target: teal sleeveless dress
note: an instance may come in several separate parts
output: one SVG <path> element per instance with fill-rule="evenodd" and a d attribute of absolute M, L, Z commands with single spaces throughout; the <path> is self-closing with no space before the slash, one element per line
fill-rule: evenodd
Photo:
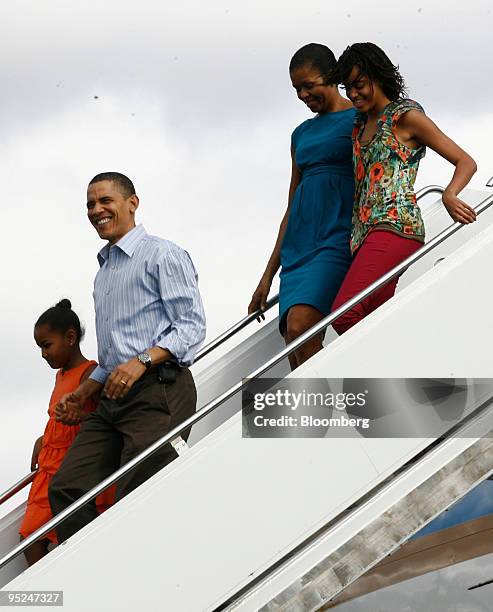
<path fill-rule="evenodd" d="M 314 307 L 325 315 L 330 313 L 332 303 L 351 263 L 350 240 L 352 214 L 354 199 L 354 182 L 352 162 L 352 133 L 355 110 L 351 109 L 319 115 L 300 124 L 292 133 L 292 145 L 297 166 L 301 173 L 301 180 L 293 196 L 285 235 L 281 248 L 281 266 L 279 300 L 279 329 L 283 335 L 286 328 L 286 319 L 289 309 L 296 304 L 306 304 Z"/>

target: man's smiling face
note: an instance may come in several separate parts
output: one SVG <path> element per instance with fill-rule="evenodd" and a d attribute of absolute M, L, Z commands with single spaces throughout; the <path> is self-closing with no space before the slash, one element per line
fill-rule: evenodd
<path fill-rule="evenodd" d="M 100 237 L 113 245 L 117 242 L 135 226 L 135 221 L 134 217 L 135 211 L 138 206 L 138 199 L 135 194 L 127 198 L 119 191 L 118 187 L 113 181 L 103 180 L 89 185 L 87 193 L 87 212 L 89 220 L 96 229 Z"/>

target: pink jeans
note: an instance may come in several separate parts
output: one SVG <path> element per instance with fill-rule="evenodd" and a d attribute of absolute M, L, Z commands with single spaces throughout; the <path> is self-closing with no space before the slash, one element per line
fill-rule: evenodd
<path fill-rule="evenodd" d="M 350 299 L 377 280 L 384 274 L 421 248 L 422 244 L 414 239 L 406 238 L 392 232 L 383 230 L 374 230 L 368 234 L 359 248 L 341 286 L 332 306 L 332 311 L 334 311 Z M 338 318 L 332 325 L 336 332 L 340 335 L 357 323 L 394 295 L 398 279 L 396 277 Z"/>

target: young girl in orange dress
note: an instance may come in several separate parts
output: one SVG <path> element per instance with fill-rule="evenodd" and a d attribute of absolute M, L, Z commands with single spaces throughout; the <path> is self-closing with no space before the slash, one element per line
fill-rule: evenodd
<path fill-rule="evenodd" d="M 372 43 L 356 43 L 347 48 L 338 60 L 337 68 L 338 78 L 357 111 L 353 132 L 353 164 L 355 175 L 355 196 L 351 239 L 352 263 L 332 306 L 334 311 L 419 249 L 424 241 L 424 225 L 414 191 L 414 184 L 420 160 L 424 156 L 427 145 L 456 167 L 452 178 L 442 195 L 443 204 L 454 221 L 466 224 L 475 221 L 475 211 L 458 197 L 458 193 L 467 185 L 477 168 L 474 160 L 431 121 L 418 103 L 405 97 L 404 81 L 397 68 L 378 46 Z M 387 300 L 394 294 L 398 279 L 395 278 L 337 319 L 332 326 L 339 334 L 343 333 Z"/>
<path fill-rule="evenodd" d="M 42 356 L 51 368 L 58 369 L 48 411 L 49 419 L 43 435 L 35 442 L 30 469 L 38 468 L 30 489 L 25 516 L 19 531 L 21 540 L 30 535 L 52 518 L 48 497 L 48 488 L 51 478 L 59 468 L 69 447 L 75 438 L 86 415 L 95 409 L 95 400 L 89 400 L 84 407 L 84 413 L 76 413 L 70 410 L 61 420 L 55 416 L 55 408 L 61 397 L 77 388 L 81 381 L 85 380 L 96 366 L 97 362 L 86 359 L 81 353 L 80 344 L 83 334 L 78 316 L 72 309 L 69 299 L 63 299 L 55 306 L 44 312 L 39 318 L 34 327 L 34 337 L 37 345 L 41 348 Z M 50 542 L 57 544 L 56 531 L 52 530 L 41 539 L 31 545 L 25 552 L 27 563 L 31 565 L 47 554 Z M 112 487 L 96 498 L 98 508 L 102 513 L 114 500 L 114 488 Z"/>

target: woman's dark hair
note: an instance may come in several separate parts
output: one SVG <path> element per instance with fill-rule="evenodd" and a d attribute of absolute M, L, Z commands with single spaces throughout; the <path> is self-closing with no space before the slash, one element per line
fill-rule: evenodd
<path fill-rule="evenodd" d="M 347 81 L 352 70 L 355 66 L 359 68 L 361 74 L 368 76 L 370 80 L 379 84 L 383 92 L 388 99 L 392 101 L 398 100 L 406 95 L 406 88 L 404 80 L 399 71 L 398 66 L 393 64 L 383 50 L 373 43 L 367 42 L 363 43 L 356 43 L 347 47 L 340 57 L 337 63 L 338 82 L 343 82 Z"/>
<path fill-rule="evenodd" d="M 35 328 L 41 325 L 49 325 L 51 329 L 58 331 L 64 334 L 71 328 L 75 330 L 79 343 L 82 339 L 85 331 L 81 326 L 79 318 L 72 308 L 70 300 L 66 299 L 63 299 L 54 306 L 45 311 L 38 319 L 35 324 Z"/>
<path fill-rule="evenodd" d="M 333 82 L 333 78 L 337 63 L 336 59 L 333 53 L 327 46 L 317 43 L 310 43 L 298 49 L 291 59 L 289 66 L 289 72 L 306 65 L 310 65 L 319 70 L 321 75 L 325 78 L 327 84 Z"/>

